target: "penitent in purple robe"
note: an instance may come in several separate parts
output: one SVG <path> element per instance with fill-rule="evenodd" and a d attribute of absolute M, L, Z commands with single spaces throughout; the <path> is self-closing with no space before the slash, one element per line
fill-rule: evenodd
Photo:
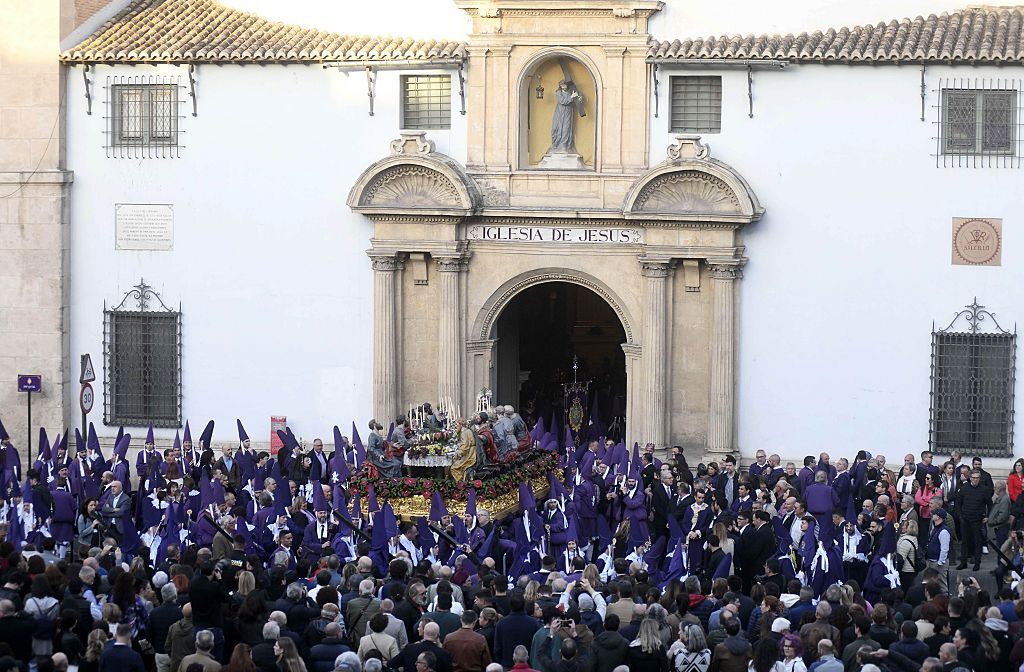
<path fill-rule="evenodd" d="M 67 544 L 72 541 L 74 534 L 74 524 L 76 514 L 74 500 L 71 494 L 65 490 L 59 489 L 52 493 L 54 502 L 54 506 L 50 530 L 52 536 L 57 544 Z"/>
<path fill-rule="evenodd" d="M 622 495 L 622 500 L 624 507 L 624 517 L 630 521 L 630 546 L 634 547 L 647 541 L 650 536 L 648 526 L 648 512 L 644 490 L 639 485 L 634 488 L 632 495 L 628 493 Z"/>

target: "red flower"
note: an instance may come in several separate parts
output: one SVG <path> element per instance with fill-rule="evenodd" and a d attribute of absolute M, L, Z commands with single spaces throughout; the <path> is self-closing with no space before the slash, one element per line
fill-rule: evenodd
<path fill-rule="evenodd" d="M 481 479 L 475 479 L 473 483 L 474 487 L 478 488 L 482 487 L 483 483 Z"/>
<path fill-rule="evenodd" d="M 404 479 L 405 484 L 410 486 L 414 485 L 415 481 L 415 479 L 408 477 Z"/>
<path fill-rule="evenodd" d="M 432 484 L 432 483 L 429 479 L 422 481 L 422 487 L 426 488 L 427 489 L 431 488 Z"/>
<path fill-rule="evenodd" d="M 428 498 L 432 495 L 431 494 L 429 490 L 425 490 L 421 493 L 424 498 Z"/>

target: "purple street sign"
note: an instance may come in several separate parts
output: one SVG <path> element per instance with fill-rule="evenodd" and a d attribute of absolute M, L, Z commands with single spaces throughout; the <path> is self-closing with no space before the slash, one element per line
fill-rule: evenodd
<path fill-rule="evenodd" d="M 33 374 L 20 374 L 18 377 L 18 388 L 19 392 L 40 392 L 42 381 L 41 376 Z"/>

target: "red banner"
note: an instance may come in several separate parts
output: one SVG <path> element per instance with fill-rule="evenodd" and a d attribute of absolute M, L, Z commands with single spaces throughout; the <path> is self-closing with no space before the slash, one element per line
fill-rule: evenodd
<path fill-rule="evenodd" d="M 278 430 L 284 430 L 287 424 L 287 420 L 286 416 L 271 416 L 271 427 L 270 452 L 272 456 L 276 456 L 277 452 L 284 446 L 277 434 Z"/>

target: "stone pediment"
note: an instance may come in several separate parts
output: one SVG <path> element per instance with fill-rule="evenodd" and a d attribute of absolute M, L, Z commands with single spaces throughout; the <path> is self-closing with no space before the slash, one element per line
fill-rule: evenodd
<path fill-rule="evenodd" d="M 729 165 L 710 157 L 710 148 L 701 143 L 699 136 L 679 135 L 676 143 L 668 148 L 666 161 L 647 172 L 633 184 L 624 201 L 623 214 L 628 218 L 670 220 L 681 222 L 732 222 L 740 224 L 756 221 L 764 213 L 756 196 L 742 176 Z"/>
<path fill-rule="evenodd" d="M 391 143 L 392 154 L 368 167 L 357 180 L 348 197 L 348 204 L 354 211 L 369 215 L 378 214 L 426 214 L 466 216 L 475 212 L 480 201 L 478 188 L 459 163 L 446 155 L 435 152 L 433 143 L 425 139 L 424 132 L 410 132 Z"/>

